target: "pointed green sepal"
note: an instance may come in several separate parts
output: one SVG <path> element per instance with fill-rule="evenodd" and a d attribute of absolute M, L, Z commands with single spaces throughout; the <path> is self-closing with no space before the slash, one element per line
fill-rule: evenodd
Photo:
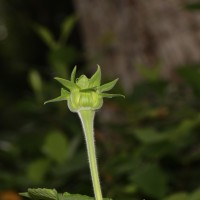
<path fill-rule="evenodd" d="M 58 81 L 60 83 L 65 87 L 70 90 L 71 90 L 75 87 L 77 86 L 72 82 L 68 80 L 57 77 L 53 78 Z"/>
<path fill-rule="evenodd" d="M 113 94 L 101 93 L 101 96 L 105 98 L 110 98 L 117 97 L 121 97 L 125 98 L 125 96 L 120 94 Z"/>
<path fill-rule="evenodd" d="M 96 66 L 98 66 L 97 70 L 94 75 L 90 78 L 89 83 L 89 87 L 93 87 L 100 86 L 101 80 L 101 70 L 99 65 Z"/>
<path fill-rule="evenodd" d="M 61 96 L 63 96 L 64 98 L 64 96 L 68 98 L 70 94 L 71 93 L 63 88 L 61 88 Z"/>
<path fill-rule="evenodd" d="M 116 84 L 118 80 L 119 79 L 116 79 L 110 82 L 100 86 L 98 89 L 99 92 L 103 92 L 111 90 Z"/>
<path fill-rule="evenodd" d="M 58 97 L 44 102 L 44 104 L 56 102 L 68 100 L 66 97 L 64 98 L 60 96 Z"/>
<path fill-rule="evenodd" d="M 44 103 L 44 104 L 56 102 L 63 101 L 69 100 L 68 99 L 70 95 L 70 93 L 66 90 L 62 88 L 61 89 L 61 95 L 59 97 L 49 100 L 45 102 Z"/>
<path fill-rule="evenodd" d="M 75 79 L 77 67 L 75 66 L 71 74 L 71 82 L 73 82 L 74 84 L 75 80 Z"/>

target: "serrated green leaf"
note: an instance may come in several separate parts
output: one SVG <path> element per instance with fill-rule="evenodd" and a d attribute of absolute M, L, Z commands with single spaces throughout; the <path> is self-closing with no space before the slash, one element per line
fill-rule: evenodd
<path fill-rule="evenodd" d="M 95 200 L 95 198 L 94 197 L 90 197 L 85 195 L 75 194 L 71 194 L 67 192 L 66 192 L 62 194 L 58 194 L 56 190 L 54 189 L 39 188 L 37 189 L 28 189 L 28 192 L 22 193 L 20 193 L 20 195 L 25 197 L 30 198 L 34 200 Z M 113 199 L 107 198 L 103 198 L 103 200 L 111 200 Z"/>
<path fill-rule="evenodd" d="M 57 77 L 53 78 L 58 81 L 60 83 L 65 87 L 70 90 L 71 90 L 75 87 L 77 86 L 72 82 L 68 80 L 61 78 Z"/>
<path fill-rule="evenodd" d="M 34 200 L 57 200 L 57 191 L 54 189 L 39 188 L 35 189 L 29 188 L 28 191 L 29 196 Z"/>
<path fill-rule="evenodd" d="M 114 80 L 99 87 L 98 90 L 101 92 L 103 92 L 111 90 L 116 84 L 118 80 L 119 79 L 116 79 Z"/>
<path fill-rule="evenodd" d="M 126 98 L 124 97 L 126 96 L 119 94 L 113 94 L 101 93 L 101 96 L 107 98 L 120 97 Z"/>
<path fill-rule="evenodd" d="M 73 82 L 75 82 L 76 71 L 77 67 L 75 66 L 71 74 L 71 82 L 75 83 Z"/>
<path fill-rule="evenodd" d="M 97 70 L 95 73 L 89 80 L 89 85 L 90 89 L 92 87 L 100 86 L 101 80 L 101 70 L 99 64 Z"/>

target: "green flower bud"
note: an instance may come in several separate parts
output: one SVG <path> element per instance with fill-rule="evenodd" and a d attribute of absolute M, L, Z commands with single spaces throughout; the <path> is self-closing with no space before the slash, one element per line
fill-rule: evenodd
<path fill-rule="evenodd" d="M 92 91 L 86 92 L 82 92 L 79 90 L 75 90 L 70 93 L 70 96 L 68 100 L 68 105 L 69 109 L 73 112 L 76 112 L 82 110 L 96 110 L 101 108 L 103 104 L 103 97 L 97 93 Z"/>
<path fill-rule="evenodd" d="M 124 97 L 123 95 L 117 94 L 113 94 L 103 93 L 103 92 L 111 90 L 115 85 L 118 80 L 118 79 L 108 83 L 101 86 L 100 87 L 101 77 L 101 71 L 99 65 L 98 68 L 95 74 L 89 79 L 84 75 L 82 75 L 75 81 L 76 67 L 73 69 L 71 77 L 71 81 L 60 78 L 54 78 L 58 81 L 67 89 L 61 89 L 61 95 L 58 97 L 54 99 L 44 102 L 47 103 L 61 101 L 66 100 L 68 101 L 68 105 L 69 109 L 73 112 L 78 112 L 81 110 L 96 110 L 101 108 L 103 104 L 103 98 L 111 98 L 116 96 L 120 96 Z"/>

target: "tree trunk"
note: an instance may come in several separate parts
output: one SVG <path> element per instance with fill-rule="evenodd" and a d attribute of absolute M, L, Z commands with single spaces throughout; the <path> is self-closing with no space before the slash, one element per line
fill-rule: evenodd
<path fill-rule="evenodd" d="M 187 11 L 184 7 L 184 0 L 152 0 L 150 1 L 144 0 L 74 0 L 75 9 L 80 17 L 80 22 L 83 35 L 83 40 L 88 58 L 89 60 L 102 65 L 104 71 L 110 74 L 114 74 L 119 76 L 124 87 L 128 91 L 132 90 L 134 83 L 141 79 L 136 66 L 144 65 L 148 67 L 154 66 L 159 62 L 163 66 L 161 70 L 161 76 L 165 78 L 172 78 L 174 69 L 183 64 L 200 62 L 200 14 Z"/>

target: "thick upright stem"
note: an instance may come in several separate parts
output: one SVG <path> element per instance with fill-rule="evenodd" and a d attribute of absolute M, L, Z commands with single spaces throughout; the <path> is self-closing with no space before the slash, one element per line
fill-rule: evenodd
<path fill-rule="evenodd" d="M 103 200 L 102 195 L 101 188 L 100 184 L 98 171 L 97 164 L 95 147 L 94 136 L 93 124 L 94 120 L 95 111 L 89 110 L 82 110 L 78 112 L 78 113 L 81 120 L 85 137 L 87 146 L 87 149 L 89 161 L 90 170 L 92 179 L 93 186 L 96 200 Z"/>

